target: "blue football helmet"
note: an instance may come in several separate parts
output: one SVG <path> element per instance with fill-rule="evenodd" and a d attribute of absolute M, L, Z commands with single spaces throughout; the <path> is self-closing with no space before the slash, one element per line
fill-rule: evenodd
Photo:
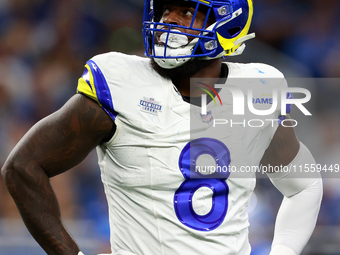
<path fill-rule="evenodd" d="M 211 59 L 242 54 L 245 47 L 243 42 L 256 36 L 254 33 L 248 35 L 253 13 L 253 5 L 252 0 L 221 0 L 217 1 L 211 0 L 183 0 L 183 2 L 191 4 L 195 9 L 192 20 L 191 25 L 188 27 L 175 24 L 160 23 L 163 13 L 163 7 L 165 0 L 145 0 L 144 9 L 143 31 L 145 50 L 145 55 L 154 59 L 161 67 L 169 69 L 177 67 L 183 64 L 193 57 L 198 57 L 202 59 Z M 204 10 L 206 13 L 203 29 L 193 28 L 194 23 L 198 10 Z M 195 35 L 189 33 L 181 32 L 181 30 L 188 29 L 195 32 Z M 207 22 L 212 20 L 213 24 Z"/>

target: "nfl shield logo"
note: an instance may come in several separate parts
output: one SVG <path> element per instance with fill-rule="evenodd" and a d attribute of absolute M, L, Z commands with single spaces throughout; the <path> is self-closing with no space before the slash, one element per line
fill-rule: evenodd
<path fill-rule="evenodd" d="M 213 119 L 213 117 L 211 111 L 208 111 L 206 115 L 203 115 L 200 113 L 203 123 L 210 123 Z"/>

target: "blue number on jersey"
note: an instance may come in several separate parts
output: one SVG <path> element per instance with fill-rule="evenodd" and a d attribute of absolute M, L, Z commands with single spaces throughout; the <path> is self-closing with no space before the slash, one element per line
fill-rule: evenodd
<path fill-rule="evenodd" d="M 228 198 L 229 188 L 225 181 L 230 176 L 229 167 L 231 159 L 229 150 L 223 142 L 210 138 L 199 138 L 188 143 L 182 150 L 179 160 L 179 167 L 185 179 L 181 186 L 176 190 L 174 198 L 174 205 L 176 214 L 181 223 L 191 228 L 201 231 L 210 231 L 217 228 L 223 221 L 226 215 L 228 207 Z M 193 210 L 192 199 L 195 192 L 202 187 L 207 187 L 211 189 L 213 193 L 212 198 L 212 207 L 209 213 L 203 216 L 199 215 Z M 196 170 L 196 161 L 202 154 L 209 154 L 215 159 L 216 165 L 216 171 L 207 178 Z"/>

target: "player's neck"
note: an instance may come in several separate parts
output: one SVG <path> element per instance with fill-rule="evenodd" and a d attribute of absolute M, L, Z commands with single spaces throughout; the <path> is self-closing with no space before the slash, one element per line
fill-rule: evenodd
<path fill-rule="evenodd" d="M 220 77 L 221 73 L 222 58 L 218 59 L 217 59 L 210 61 L 211 63 L 206 67 L 197 72 L 196 74 L 190 77 L 181 78 L 179 79 L 173 78 L 172 81 L 182 95 L 188 97 L 198 97 L 202 94 L 202 90 L 198 88 L 190 88 L 190 78 L 197 78 L 202 79 L 201 81 L 208 84 L 213 86 L 215 78 L 217 82 Z"/>

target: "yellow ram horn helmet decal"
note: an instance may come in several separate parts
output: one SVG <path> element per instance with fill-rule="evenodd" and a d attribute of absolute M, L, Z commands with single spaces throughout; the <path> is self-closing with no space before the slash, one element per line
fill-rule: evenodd
<path fill-rule="evenodd" d="M 222 36 L 217 32 L 217 38 L 221 46 L 223 47 L 225 54 L 224 56 L 227 56 L 233 54 L 239 47 L 242 43 L 243 42 L 237 43 L 235 46 L 235 42 L 244 37 L 247 35 L 251 24 L 253 13 L 253 4 L 252 0 L 247 0 L 249 8 L 249 13 L 247 22 L 245 26 L 239 34 L 239 35 L 233 38 L 229 39 Z"/>

